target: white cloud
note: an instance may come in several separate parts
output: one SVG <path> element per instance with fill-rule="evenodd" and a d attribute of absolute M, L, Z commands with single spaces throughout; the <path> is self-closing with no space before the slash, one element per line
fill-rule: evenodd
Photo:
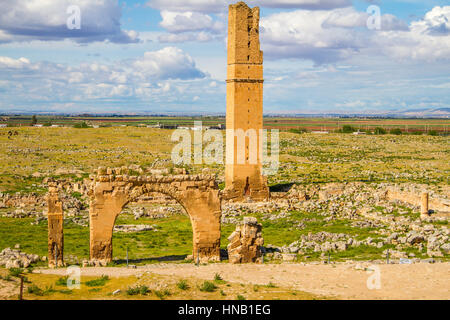
<path fill-rule="evenodd" d="M 198 70 L 192 57 L 185 53 L 181 49 L 174 47 L 167 47 L 161 50 L 152 52 L 146 52 L 143 57 L 133 62 L 132 66 L 136 70 L 135 75 L 139 76 L 142 78 L 175 79 L 183 79 L 202 78 L 206 75 L 199 70 Z"/>
<path fill-rule="evenodd" d="M 439 35 L 446 35 L 450 34 L 450 6 L 446 6 L 442 7 L 436 6 L 431 11 L 427 12 L 423 20 L 413 22 L 411 25 L 412 30 L 418 33 L 419 32 L 430 34 Z"/>
<path fill-rule="evenodd" d="M 401 20 L 390 14 L 383 15 L 381 22 L 382 29 L 378 31 L 369 31 L 366 26 L 368 15 L 364 12 L 358 12 L 352 7 L 329 10 L 320 10 L 312 11 L 300 10 L 275 14 L 266 17 L 261 20 L 262 32 L 262 45 L 267 57 L 274 59 L 285 58 L 292 58 L 312 60 L 317 64 L 330 63 L 350 58 L 361 53 L 372 55 L 384 54 L 397 59 L 427 60 L 431 61 L 450 58 L 450 32 L 445 33 L 450 16 L 450 7 L 436 7 L 425 15 L 423 20 L 412 22 L 409 27 Z"/>
<path fill-rule="evenodd" d="M 28 59 L 24 58 L 15 59 L 7 57 L 1 57 L 0 55 L 0 68 L 17 69 L 22 69 L 30 66 L 30 62 Z"/>
<path fill-rule="evenodd" d="M 169 31 L 174 33 L 196 31 L 209 30 L 219 32 L 223 31 L 227 27 L 223 24 L 218 21 L 214 21 L 212 17 L 206 14 L 199 13 L 195 12 L 175 12 L 163 10 L 161 11 L 162 21 L 160 24 L 161 26 Z"/>
<path fill-rule="evenodd" d="M 272 58 L 297 58 L 310 59 L 318 63 L 328 63 L 349 57 L 353 53 L 365 46 L 366 38 L 358 32 L 354 32 L 354 27 L 360 27 L 365 20 L 366 13 L 357 12 L 352 8 L 344 8 L 327 11 L 323 10 L 313 11 L 300 10 L 275 14 L 262 19 L 261 21 L 262 31 L 262 43 L 265 54 Z"/>
<path fill-rule="evenodd" d="M 299 8 L 313 10 L 320 10 L 347 7 L 352 5 L 352 0 L 250 0 L 249 3 L 261 6 L 275 8 Z"/>
<path fill-rule="evenodd" d="M 222 12 L 226 11 L 229 4 L 237 3 L 235 0 L 149 0 L 146 5 L 159 10 L 165 10 L 182 12 L 187 11 L 191 12 L 214 13 Z M 257 6 L 275 8 L 298 8 L 314 10 L 339 8 L 344 7 L 351 6 L 351 0 L 249 0 L 247 2 L 249 6 Z"/>
<path fill-rule="evenodd" d="M 107 41 L 119 43 L 130 43 L 139 41 L 137 32 L 133 31 L 122 30 L 120 24 L 122 12 L 117 0 L 98 0 L 94 1 L 86 0 L 60 0 L 56 1 L 48 0 L 17 0 L 15 1 L 2 1 L 2 8 L 0 11 L 0 42 L 26 41 L 33 40 L 57 40 L 70 39 L 80 42 Z M 80 24 L 81 29 L 70 30 L 67 26 L 67 20 L 72 15 L 67 13 L 67 8 L 74 5 L 79 6 L 81 15 Z"/>
<path fill-rule="evenodd" d="M 170 81 L 187 82 L 202 79 L 208 81 L 206 75 L 196 67 L 196 63 L 190 56 L 180 49 L 173 47 L 169 47 L 156 51 L 150 51 L 136 59 L 119 61 L 108 65 L 100 63 L 83 63 L 79 65 L 71 66 L 56 63 L 42 62 L 32 62 L 25 58 L 14 59 L 9 57 L 0 56 L 0 91 L 4 90 L 3 101 L 11 101 L 16 105 L 20 100 L 29 103 L 42 103 L 46 101 L 53 101 L 57 103 L 66 103 L 76 101 L 80 103 L 104 99 L 115 99 L 119 101 L 130 98 L 137 99 L 141 97 L 152 97 L 156 94 L 166 95 L 170 93 L 171 88 Z M 192 96 L 187 99 L 192 102 Z"/>

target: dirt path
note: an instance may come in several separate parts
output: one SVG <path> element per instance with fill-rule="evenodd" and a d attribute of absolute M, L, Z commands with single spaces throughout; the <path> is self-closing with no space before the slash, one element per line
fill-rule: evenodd
<path fill-rule="evenodd" d="M 231 282 L 257 284 L 264 285 L 271 282 L 277 286 L 291 288 L 319 295 L 332 296 L 342 299 L 438 299 L 450 300 L 450 263 L 442 263 L 438 264 L 384 265 L 379 265 L 381 289 L 368 290 L 367 280 L 375 273 L 363 270 L 370 265 L 368 264 L 309 265 L 295 264 L 268 265 L 245 265 L 215 264 L 197 267 L 189 264 L 169 264 L 149 265 L 135 269 L 119 268 L 82 268 L 82 276 L 100 276 L 105 274 L 111 277 L 118 277 L 142 274 L 148 272 L 163 275 L 172 275 L 178 277 L 191 277 L 202 279 L 213 280 L 215 273 L 220 273 L 224 280 Z M 41 273 L 65 275 L 65 270 L 46 270 L 42 269 Z"/>

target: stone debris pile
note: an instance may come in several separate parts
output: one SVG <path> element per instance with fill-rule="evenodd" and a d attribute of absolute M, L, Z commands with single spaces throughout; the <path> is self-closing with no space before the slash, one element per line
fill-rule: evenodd
<path fill-rule="evenodd" d="M 239 225 L 234 233 L 227 239 L 231 242 L 228 246 L 228 255 L 230 263 L 236 264 L 243 263 L 262 263 L 263 260 L 262 255 L 262 247 L 264 243 L 262 236 L 262 225 L 258 223 L 256 218 L 246 217 L 243 223 Z"/>
<path fill-rule="evenodd" d="M 18 249 L 5 248 L 4 250 L 0 252 L 0 265 L 7 269 L 14 268 L 25 268 L 29 267 L 33 263 L 35 263 L 41 260 L 39 256 L 35 254 L 27 254 L 22 252 Z"/>

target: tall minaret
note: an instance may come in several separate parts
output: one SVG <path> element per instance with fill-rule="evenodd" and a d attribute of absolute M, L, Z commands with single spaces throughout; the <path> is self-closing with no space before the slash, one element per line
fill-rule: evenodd
<path fill-rule="evenodd" d="M 226 176 L 226 190 L 227 198 L 235 200 L 241 200 L 249 197 L 255 201 L 267 199 L 269 195 L 266 178 L 262 176 L 262 140 L 263 118 L 263 53 L 260 49 L 259 30 L 260 11 L 258 7 L 251 9 L 243 1 L 229 7 L 228 55 L 227 90 L 227 153 Z M 239 138 L 242 132 L 248 133 L 246 138 Z M 234 158 L 234 162 L 230 163 L 229 159 Z M 233 136 L 230 132 L 238 136 Z"/>

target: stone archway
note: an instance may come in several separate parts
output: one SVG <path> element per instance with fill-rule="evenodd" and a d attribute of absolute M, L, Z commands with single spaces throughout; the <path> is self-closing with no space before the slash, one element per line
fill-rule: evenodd
<path fill-rule="evenodd" d="M 116 219 L 126 205 L 143 195 L 154 192 L 165 194 L 179 202 L 184 208 L 190 217 L 193 233 L 193 255 L 196 262 L 198 257 L 201 263 L 220 261 L 221 213 L 221 194 L 214 177 L 207 175 L 201 175 L 191 176 L 187 175 L 167 176 L 128 176 L 128 169 L 109 169 L 99 168 L 90 191 L 90 259 L 97 264 L 104 265 L 112 261 L 112 240 L 113 230 Z"/>

